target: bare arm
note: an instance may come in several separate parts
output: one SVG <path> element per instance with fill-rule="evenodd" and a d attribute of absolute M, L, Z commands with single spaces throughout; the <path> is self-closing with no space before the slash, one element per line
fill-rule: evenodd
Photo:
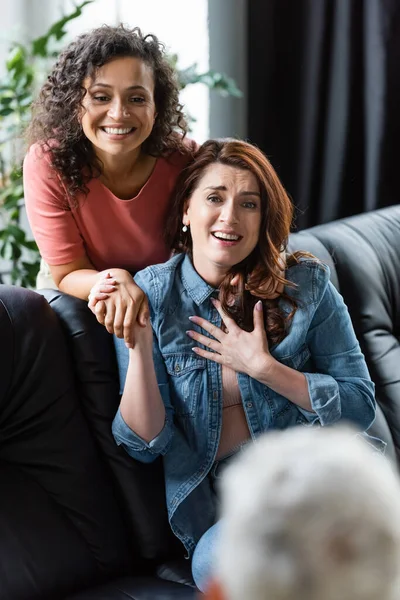
<path fill-rule="evenodd" d="M 51 273 L 56 284 L 61 291 L 82 299 L 87 300 L 93 290 L 92 297 L 89 303 L 89 307 L 95 315 L 98 321 L 105 326 L 108 332 L 124 339 L 129 348 L 134 345 L 134 334 L 133 323 L 137 320 L 143 327 L 148 311 L 146 297 L 142 290 L 136 285 L 131 274 L 123 269 L 113 268 L 100 272 L 96 270 L 86 255 L 82 257 L 64 265 L 50 266 Z M 106 280 L 102 285 L 105 293 L 99 295 L 95 290 Z M 112 277 L 107 279 L 107 273 Z"/>
<path fill-rule="evenodd" d="M 148 321 L 146 327 L 142 328 L 135 323 L 134 327 L 135 343 L 134 349 L 129 350 L 129 364 L 123 393 L 120 405 L 120 411 L 125 422 L 135 433 L 148 443 L 160 433 L 165 423 L 166 413 L 163 401 L 159 389 L 155 371 L 152 350 L 153 335 L 150 321 Z"/>
<path fill-rule="evenodd" d="M 256 371 L 251 373 L 250 376 L 267 386 L 277 393 L 281 395 L 302 408 L 309 411 L 313 411 L 312 407 L 306 378 L 304 374 L 281 363 L 274 358 L 268 353 L 260 356 L 260 364 Z M 264 360 L 264 368 L 262 365 L 262 360 Z"/>
<path fill-rule="evenodd" d="M 99 278 L 99 273 L 94 267 L 86 255 L 69 263 L 61 265 L 49 265 L 53 279 L 59 289 L 64 292 L 82 299 L 87 300 L 91 289 L 97 282 Z"/>

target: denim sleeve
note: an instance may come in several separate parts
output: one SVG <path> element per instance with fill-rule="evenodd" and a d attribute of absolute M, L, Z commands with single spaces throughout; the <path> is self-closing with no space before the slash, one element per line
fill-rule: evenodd
<path fill-rule="evenodd" d="M 365 360 L 356 337 L 348 311 L 342 297 L 329 281 L 327 286 L 314 314 L 307 335 L 307 342 L 317 373 L 304 373 L 306 377 L 312 408 L 318 416 L 321 425 L 330 425 L 342 419 L 352 422 L 358 429 L 367 430 L 374 421 L 376 407 L 374 393 L 374 385 L 371 380 Z"/>
<path fill-rule="evenodd" d="M 159 344 L 153 329 L 153 358 L 158 386 L 165 408 L 166 414 L 164 426 L 158 435 L 149 442 L 145 441 L 130 428 L 124 420 L 119 408 L 112 424 L 112 432 L 117 445 L 121 445 L 130 456 L 142 462 L 149 463 L 154 461 L 158 456 L 166 454 L 172 439 L 174 430 L 173 417 L 174 412 L 170 400 L 169 381 L 163 358 L 159 348 Z M 124 387 L 129 360 L 128 351 L 123 340 L 119 339 L 114 336 L 114 340 L 119 370 L 121 393 Z M 152 325 L 154 320 L 154 299 L 151 293 L 151 287 L 146 284 L 146 280 L 138 275 L 134 279 L 147 295 L 149 302 Z"/>
<path fill-rule="evenodd" d="M 163 359 L 158 347 L 158 342 L 154 338 L 153 345 L 153 357 L 158 385 L 161 396 L 164 403 L 166 414 L 164 426 L 158 435 L 149 442 L 145 441 L 128 426 L 124 420 L 119 408 L 112 424 L 112 432 L 117 445 L 121 445 L 129 455 L 138 460 L 146 463 L 153 462 L 158 456 L 166 454 L 169 448 L 173 435 L 174 430 L 173 419 L 173 409 L 170 400 L 170 396 L 168 378 Z"/>

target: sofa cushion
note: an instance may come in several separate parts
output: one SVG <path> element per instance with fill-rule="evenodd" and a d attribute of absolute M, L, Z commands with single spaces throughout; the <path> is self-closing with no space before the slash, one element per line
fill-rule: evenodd
<path fill-rule="evenodd" d="M 84 301 L 55 290 L 41 290 L 60 320 L 66 336 L 73 362 L 80 402 L 115 485 L 120 502 L 121 511 L 128 526 L 128 532 L 135 546 L 135 552 L 148 561 L 156 563 L 174 557 L 183 556 L 183 547 L 171 531 L 167 516 L 163 470 L 161 459 L 149 465 L 134 460 L 120 447 L 116 444 L 111 431 L 111 425 L 120 403 L 118 371 L 112 337 L 97 320 Z"/>
<path fill-rule="evenodd" d="M 304 234 L 314 237 L 334 261 L 339 287 L 348 307 L 357 336 L 367 361 L 371 376 L 376 386 L 376 398 L 388 422 L 399 461 L 400 459 L 400 206 L 392 206 L 387 208 L 359 215 L 308 229 Z M 292 236 L 296 248 L 302 239 L 303 232 Z"/>
<path fill-rule="evenodd" d="M 0 504 L 0 597 L 32 600 L 46 597 L 59 598 L 76 590 L 131 570 L 134 558 L 117 508 L 117 504 L 91 435 L 79 406 L 74 386 L 74 378 L 64 337 L 55 314 L 40 295 L 22 288 L 0 285 L 0 323 L 2 335 L 2 359 L 0 365 L 0 472 L 1 483 Z"/>
<path fill-rule="evenodd" d="M 170 600 L 182 600 L 199 599 L 202 595 L 193 588 L 168 581 L 163 581 L 148 577 L 126 577 L 115 580 L 103 585 L 82 592 L 64 599 L 65 600 Z"/>

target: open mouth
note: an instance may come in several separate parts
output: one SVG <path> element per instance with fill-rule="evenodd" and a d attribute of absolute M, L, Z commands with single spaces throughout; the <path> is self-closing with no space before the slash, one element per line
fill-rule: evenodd
<path fill-rule="evenodd" d="M 124 136 L 122 135 L 127 135 L 134 132 L 137 129 L 133 127 L 131 128 L 120 128 L 102 127 L 101 129 L 106 133 L 110 135 L 119 135 Z"/>
<path fill-rule="evenodd" d="M 235 234 L 226 233 L 222 232 L 212 232 L 212 236 L 218 240 L 225 242 L 237 242 L 241 240 L 242 236 Z"/>

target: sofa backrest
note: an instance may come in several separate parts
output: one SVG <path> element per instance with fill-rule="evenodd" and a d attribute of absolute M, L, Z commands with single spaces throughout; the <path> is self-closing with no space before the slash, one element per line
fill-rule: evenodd
<path fill-rule="evenodd" d="M 98 322 L 87 306 L 87 302 L 54 290 L 41 291 L 60 320 L 73 361 L 80 404 L 87 419 L 109 474 L 120 503 L 120 508 L 136 555 L 145 560 L 148 568 L 167 559 L 183 556 L 184 548 L 173 534 L 169 526 L 166 507 L 163 467 L 161 458 L 150 464 L 144 464 L 132 459 L 123 448 L 116 444 L 111 431 L 111 425 L 120 403 L 119 386 L 119 379 L 112 336 Z"/>
<path fill-rule="evenodd" d="M 42 296 L 22 288 L 0 285 L 0 321 L 1 341 L 0 388 L 0 598 L 31 600 L 46 598 L 62 598 L 82 588 L 131 570 L 133 552 L 118 509 L 118 504 L 79 404 L 70 357 L 58 319 Z"/>
<path fill-rule="evenodd" d="M 382 437 L 389 442 L 389 454 L 392 440 L 400 462 L 400 206 L 397 205 L 317 226 L 291 235 L 289 250 L 308 250 L 330 265 L 333 283 L 338 287 L 348 307 L 356 333 L 369 368 L 371 376 L 376 386 L 376 399 L 385 416 L 389 431 L 379 411 L 374 429 L 383 432 Z"/>

